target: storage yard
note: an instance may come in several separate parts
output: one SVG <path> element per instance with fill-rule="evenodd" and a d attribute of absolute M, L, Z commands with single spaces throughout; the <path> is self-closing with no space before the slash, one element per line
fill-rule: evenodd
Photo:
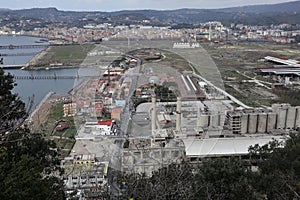
<path fill-rule="evenodd" d="M 296 93 L 293 91 L 299 87 L 298 76 L 294 73 L 297 73 L 297 63 L 300 59 L 299 55 L 300 51 L 298 45 L 285 45 L 268 43 L 250 42 L 239 42 L 230 45 L 222 44 L 201 44 L 208 52 L 218 67 L 222 77 L 226 90 L 233 95 L 249 106 L 258 107 L 270 106 L 274 103 L 282 103 L 284 102 L 296 105 L 295 98 L 286 99 L 284 95 Z M 281 65 L 285 63 L 272 62 L 267 58 L 279 59 L 286 61 L 292 61 L 293 67 L 291 70 L 291 65 Z M 291 81 L 286 84 L 284 78 L 290 74 L 292 78 L 287 80 Z M 278 89 L 281 87 L 285 87 L 285 93 Z"/>

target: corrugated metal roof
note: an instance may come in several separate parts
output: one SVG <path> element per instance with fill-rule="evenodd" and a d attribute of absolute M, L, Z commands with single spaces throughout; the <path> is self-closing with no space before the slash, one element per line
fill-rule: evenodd
<path fill-rule="evenodd" d="M 186 151 L 186 155 L 190 157 L 214 157 L 230 155 L 241 155 L 248 154 L 248 148 L 252 145 L 258 144 L 260 145 L 264 145 L 275 139 L 279 141 L 283 141 L 287 138 L 280 136 L 266 136 L 262 137 L 247 137 L 225 138 L 220 138 L 198 139 L 183 139 L 185 146 Z"/>

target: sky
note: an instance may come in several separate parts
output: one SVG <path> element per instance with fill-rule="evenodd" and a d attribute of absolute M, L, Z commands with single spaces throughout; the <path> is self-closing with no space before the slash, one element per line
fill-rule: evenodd
<path fill-rule="evenodd" d="M 13 9 L 36 8 L 55 7 L 60 10 L 73 11 L 110 11 L 125 10 L 148 9 L 167 10 L 171 9 L 186 8 L 220 8 L 242 6 L 246 5 L 265 4 L 272 4 L 277 3 L 288 2 L 292 0 L 288 0 L 236 0 L 0 0 L 0 7 L 5 8 Z"/>

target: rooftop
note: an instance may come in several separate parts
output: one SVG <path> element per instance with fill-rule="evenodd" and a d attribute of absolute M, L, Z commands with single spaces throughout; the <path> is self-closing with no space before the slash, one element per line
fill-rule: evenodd
<path fill-rule="evenodd" d="M 111 126 L 113 121 L 114 120 L 105 120 L 103 121 L 98 121 L 98 125 L 102 125 Z"/>
<path fill-rule="evenodd" d="M 248 154 L 248 148 L 252 145 L 258 144 L 259 145 L 265 145 L 273 140 L 284 141 L 288 138 L 281 136 L 269 136 L 253 137 L 249 136 L 247 137 L 225 138 L 220 138 L 198 139 L 182 139 L 185 145 L 186 151 L 186 157 L 210 157 L 242 155 Z"/>

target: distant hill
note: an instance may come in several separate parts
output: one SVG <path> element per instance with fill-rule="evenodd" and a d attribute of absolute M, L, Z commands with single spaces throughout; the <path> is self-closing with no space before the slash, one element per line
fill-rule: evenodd
<path fill-rule="evenodd" d="M 0 8 L 0 11 L 10 11 L 10 9 L 4 8 Z"/>
<path fill-rule="evenodd" d="M 300 12 L 300 1 L 291 1 L 293 2 L 289 2 L 276 4 L 273 4 L 257 5 L 238 7 L 226 8 L 222 9 L 218 9 L 219 11 L 224 12 L 236 12 L 253 13 L 257 13 L 261 14 L 268 13 L 281 13 L 296 12 Z"/>
<path fill-rule="evenodd" d="M 294 2 L 266 5 L 258 5 L 248 6 L 217 9 L 189 9 L 167 10 L 127 10 L 112 12 L 85 12 L 63 11 L 58 10 L 55 8 L 37 8 L 18 10 L 6 10 L 0 9 L 0 17 L 2 18 L 8 16 L 28 18 L 33 18 L 43 20 L 46 22 L 64 22 L 72 24 L 83 24 L 87 22 L 120 24 L 142 23 L 145 19 L 149 25 L 163 25 L 186 24 L 197 24 L 209 21 L 221 21 L 226 24 L 233 23 L 239 23 L 259 25 L 274 24 L 285 23 L 300 24 L 300 1 L 294 1 Z"/>

